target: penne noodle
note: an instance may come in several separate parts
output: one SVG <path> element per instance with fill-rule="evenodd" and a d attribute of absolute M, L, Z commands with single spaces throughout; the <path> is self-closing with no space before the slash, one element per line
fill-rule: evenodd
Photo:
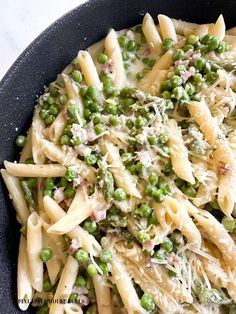
<path fill-rule="evenodd" d="M 104 45 L 105 47 L 105 51 L 112 62 L 112 66 L 114 75 L 113 85 L 114 83 L 115 88 L 120 89 L 124 86 L 125 82 L 125 76 L 126 78 L 125 69 L 124 71 L 122 56 L 120 47 L 117 39 L 117 35 L 113 28 L 111 29 L 109 33 L 105 39 Z"/>
<path fill-rule="evenodd" d="M 20 309 L 20 310 L 25 311 L 27 310 L 33 297 L 33 291 L 30 280 L 29 269 L 28 261 L 27 256 L 27 246 L 25 237 L 21 234 L 20 241 L 19 252 L 18 257 L 17 278 L 17 291 L 18 305 Z"/>
<path fill-rule="evenodd" d="M 11 200 L 12 198 L 13 205 L 15 209 L 20 223 L 24 226 L 26 225 L 28 217 L 30 214 L 26 201 L 24 197 L 24 194 L 21 187 L 19 179 L 15 177 L 10 175 L 5 169 L 1 169 L 1 174 L 8 190 Z"/>
<path fill-rule="evenodd" d="M 35 211 L 29 217 L 27 223 L 27 251 L 29 266 L 29 271 L 31 284 L 34 289 L 40 292 L 42 291 L 43 287 L 43 263 L 40 258 L 39 256 L 42 249 L 43 242 L 42 235 L 42 223 L 40 218 Z"/>
<path fill-rule="evenodd" d="M 90 55 L 89 52 L 80 50 L 82 51 L 79 51 L 78 58 L 79 64 L 83 73 L 86 84 L 90 86 L 95 86 L 99 88 L 100 88 L 101 84 L 96 68 Z"/>
<path fill-rule="evenodd" d="M 40 107 L 36 107 L 34 113 L 32 124 L 32 151 L 33 159 L 35 164 L 43 164 L 45 161 L 45 156 L 43 151 L 41 147 L 41 141 L 44 137 L 45 124 L 43 120 L 39 117 Z"/>
<path fill-rule="evenodd" d="M 174 42 L 175 44 L 177 41 L 177 37 L 174 25 L 172 21 L 169 17 L 165 15 L 159 14 L 158 17 L 158 19 L 160 27 L 162 38 L 163 40 L 167 38 L 171 38 Z"/>
<path fill-rule="evenodd" d="M 93 282 L 95 290 L 97 302 L 98 312 L 100 314 L 112 314 L 112 309 L 110 292 L 110 288 L 107 284 L 107 281 L 105 277 L 100 275 L 97 275 L 93 277 Z"/>
<path fill-rule="evenodd" d="M 63 165 L 59 164 L 40 164 L 36 165 L 28 164 L 19 164 L 6 161 L 4 161 L 4 164 L 6 168 L 8 173 L 13 176 L 20 177 L 63 177 L 65 174 L 66 169 Z"/>
<path fill-rule="evenodd" d="M 162 46 L 162 41 L 159 34 L 156 26 L 150 14 L 146 13 L 143 20 L 142 27 L 143 32 L 148 43 L 149 47 L 153 53 L 158 54 L 161 52 Z"/>
<path fill-rule="evenodd" d="M 225 36 L 225 31 L 226 29 L 224 19 L 222 15 L 222 13 L 218 18 L 215 24 L 212 25 L 209 29 L 209 34 L 216 37 L 220 40 L 223 40 Z"/>

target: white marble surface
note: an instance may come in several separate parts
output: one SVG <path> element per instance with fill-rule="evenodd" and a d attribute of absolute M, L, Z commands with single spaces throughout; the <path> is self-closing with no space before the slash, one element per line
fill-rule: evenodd
<path fill-rule="evenodd" d="M 75 7 L 86 1 L 87 0 L 41 0 L 37 1 L 33 0 L 0 0 L 1 11 L 0 24 L 0 80 L 4 75 L 23 50 L 46 28 L 57 19 L 64 14 Z"/>

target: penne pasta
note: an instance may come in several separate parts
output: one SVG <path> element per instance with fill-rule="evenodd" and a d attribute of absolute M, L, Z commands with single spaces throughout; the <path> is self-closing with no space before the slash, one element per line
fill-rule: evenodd
<path fill-rule="evenodd" d="M 224 19 L 222 15 L 222 13 L 218 18 L 215 24 L 212 25 L 209 29 L 209 34 L 216 37 L 220 40 L 223 40 L 225 36 L 225 31 L 226 29 Z"/>
<path fill-rule="evenodd" d="M 33 288 L 37 291 L 41 292 L 43 288 L 43 263 L 40 258 L 39 256 L 42 249 L 43 242 L 42 235 L 42 224 L 40 218 L 37 214 L 36 212 L 32 212 L 27 221 L 27 254 L 28 258 L 29 268 L 30 281 Z"/>
<path fill-rule="evenodd" d="M 112 314 L 111 298 L 110 293 L 110 288 L 107 284 L 106 279 L 104 276 L 97 275 L 93 277 L 93 282 L 95 290 L 97 302 L 97 305 L 99 314 Z"/>
<path fill-rule="evenodd" d="M 174 25 L 172 21 L 168 16 L 161 14 L 159 14 L 158 17 L 158 19 L 160 27 L 162 38 L 163 40 L 167 38 L 171 38 L 176 44 L 177 40 L 177 37 Z"/>
<path fill-rule="evenodd" d="M 33 290 L 31 284 L 29 272 L 29 268 L 27 256 L 27 246 L 25 237 L 21 234 L 20 242 L 18 258 L 17 277 L 17 289 L 18 305 L 20 309 L 20 310 L 25 311 L 27 310 L 33 297 Z"/>
<path fill-rule="evenodd" d="M 101 84 L 96 68 L 90 55 L 89 52 L 80 50 L 82 51 L 79 51 L 78 58 L 79 64 L 81 68 L 83 75 L 84 73 L 84 78 L 87 85 L 91 86 L 95 86 L 100 87 Z"/>
<path fill-rule="evenodd" d="M 143 32 L 148 43 L 149 47 L 153 53 L 155 53 L 159 54 L 161 52 L 162 46 L 162 41 L 159 34 L 156 26 L 150 14 L 146 13 L 143 20 L 142 27 Z"/>

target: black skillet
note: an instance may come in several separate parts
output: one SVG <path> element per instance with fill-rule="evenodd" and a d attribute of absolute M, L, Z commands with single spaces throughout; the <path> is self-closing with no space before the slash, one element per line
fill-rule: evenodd
<path fill-rule="evenodd" d="M 163 13 L 172 17 L 194 22 L 203 23 L 215 21 L 219 14 L 223 13 L 228 28 L 236 25 L 236 0 L 126 0 L 94 0 L 82 5 L 65 15 L 46 30 L 26 49 L 9 70 L 0 83 L 0 168 L 4 159 L 12 161 L 19 157 L 14 142 L 17 134 L 25 132 L 30 124 L 35 101 L 42 91 L 44 86 L 50 83 L 76 55 L 79 49 L 84 49 L 105 36 L 109 28 L 113 27 L 117 30 L 135 25 L 141 22 L 144 13 L 148 11 L 154 18 L 159 13 Z M 16 268 L 19 238 L 19 226 L 15 220 L 15 212 L 8 198 L 8 194 L 0 179 L 0 310 L 1 314 L 13 314 L 22 312 L 17 308 L 16 283 Z M 34 313 L 34 310 L 30 309 L 25 313 Z"/>

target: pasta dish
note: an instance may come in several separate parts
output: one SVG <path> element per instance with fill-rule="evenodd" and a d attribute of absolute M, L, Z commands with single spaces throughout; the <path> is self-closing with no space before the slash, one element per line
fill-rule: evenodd
<path fill-rule="evenodd" d="M 148 12 L 144 17 L 142 24 L 118 32 L 111 28 L 105 39 L 78 53 L 76 57 L 50 85 L 39 98 L 35 107 L 32 124 L 26 135 L 18 135 L 16 145 L 21 148 L 19 162 L 5 161 L 1 173 L 16 211 L 17 220 L 21 225 L 21 232 L 18 261 L 17 286 L 19 308 L 24 311 L 32 304 L 37 314 L 83 314 L 135 314 L 162 313 L 166 314 L 195 313 L 236 313 L 236 169 L 236 27 L 227 31 L 222 14 L 215 23 L 200 25 L 170 18 L 162 14 L 158 14 L 158 25 Z"/>

